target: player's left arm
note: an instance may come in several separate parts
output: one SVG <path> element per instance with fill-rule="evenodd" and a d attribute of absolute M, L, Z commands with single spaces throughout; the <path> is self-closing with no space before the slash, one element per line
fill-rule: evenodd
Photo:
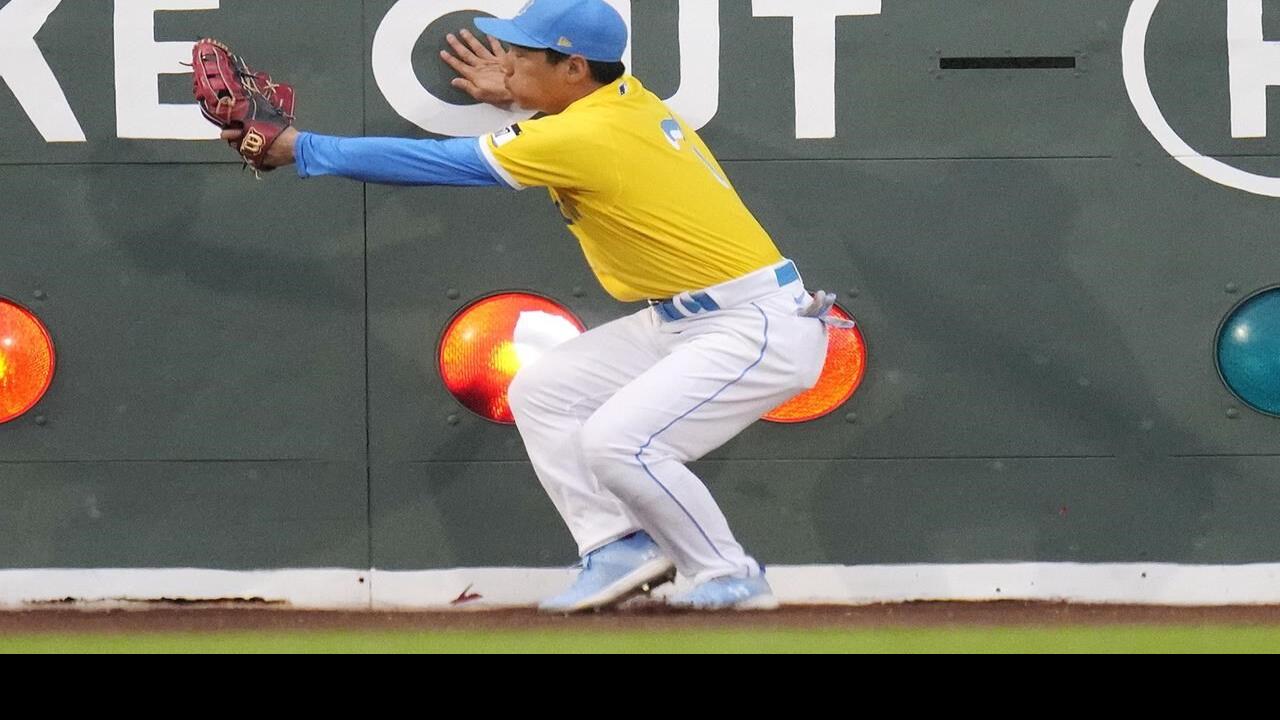
<path fill-rule="evenodd" d="M 442 140 L 391 138 L 343 138 L 300 132 L 294 147 L 299 177 L 338 176 L 366 182 L 397 185 L 430 186 L 439 185 L 473 187 L 498 186 L 500 182 L 482 156 L 477 138 L 458 138 Z"/>
<path fill-rule="evenodd" d="M 395 185 L 428 186 L 437 185 L 483 187 L 500 185 L 500 180 L 482 157 L 478 138 L 462 138 L 442 140 L 394 138 L 345 138 L 298 131 L 291 128 L 280 136 L 268 152 L 267 165 L 274 168 L 296 163 L 299 177 L 338 176 L 360 181 Z M 237 130 L 223 132 L 224 139 L 236 140 Z"/>

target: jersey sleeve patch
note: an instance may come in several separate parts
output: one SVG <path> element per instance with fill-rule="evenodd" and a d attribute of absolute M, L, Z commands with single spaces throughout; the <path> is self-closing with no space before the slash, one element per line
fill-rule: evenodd
<path fill-rule="evenodd" d="M 500 148 L 517 139 L 523 132 L 519 124 L 515 124 L 493 134 L 493 144 L 495 148 Z"/>

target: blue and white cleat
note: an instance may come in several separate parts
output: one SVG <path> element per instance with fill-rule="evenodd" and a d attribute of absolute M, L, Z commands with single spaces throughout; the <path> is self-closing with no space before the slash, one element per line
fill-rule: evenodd
<path fill-rule="evenodd" d="M 724 610 L 757 611 L 774 610 L 780 606 L 764 576 L 759 576 L 749 578 L 723 577 L 707 581 L 671 599 L 668 603 L 672 608 L 709 611 Z"/>
<path fill-rule="evenodd" d="M 579 576 L 569 590 L 540 604 L 538 610 L 545 613 L 568 614 L 601 609 L 613 606 L 674 580 L 676 572 L 673 562 L 666 557 L 647 533 L 641 531 L 597 549 L 584 558 Z"/>

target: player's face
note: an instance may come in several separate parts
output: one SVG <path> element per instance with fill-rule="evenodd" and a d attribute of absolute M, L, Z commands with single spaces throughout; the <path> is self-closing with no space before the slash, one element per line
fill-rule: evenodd
<path fill-rule="evenodd" d="M 546 52 L 513 46 L 505 59 L 506 85 L 516 104 L 523 108 L 552 114 L 560 112 L 566 107 L 570 89 L 567 84 L 569 63 L 565 62 L 555 65 L 549 62 Z"/>

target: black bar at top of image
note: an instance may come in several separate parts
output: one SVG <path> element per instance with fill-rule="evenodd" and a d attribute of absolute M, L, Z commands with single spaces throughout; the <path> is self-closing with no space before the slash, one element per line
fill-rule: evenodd
<path fill-rule="evenodd" d="M 939 67 L 943 70 L 1024 70 L 1047 69 L 1075 69 L 1077 62 L 1075 56 L 1032 56 L 1012 57 L 944 57 L 939 59 Z"/>

